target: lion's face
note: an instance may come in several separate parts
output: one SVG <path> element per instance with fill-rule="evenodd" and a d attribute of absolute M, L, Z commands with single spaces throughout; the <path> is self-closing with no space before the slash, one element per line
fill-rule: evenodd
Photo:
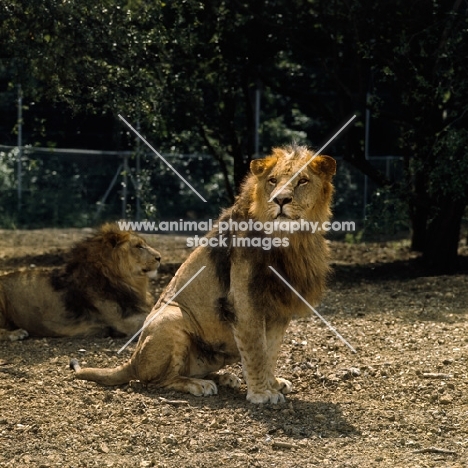
<path fill-rule="evenodd" d="M 255 177 L 255 184 L 250 215 L 264 222 L 277 220 L 282 221 L 302 219 L 322 222 L 327 220 L 330 214 L 329 207 L 333 191 L 331 180 L 336 170 L 336 164 L 334 159 L 328 156 L 317 156 L 313 158 L 313 153 L 304 147 L 296 147 L 292 148 L 276 148 L 272 155 L 264 159 L 251 161 L 251 171 Z M 297 172 L 297 176 L 291 179 Z"/>
<path fill-rule="evenodd" d="M 113 225 L 108 224 L 102 227 L 100 231 L 101 235 L 96 240 L 101 244 L 99 251 L 101 254 L 101 262 L 103 266 L 107 266 L 114 274 L 118 274 L 121 277 L 132 277 L 145 275 L 151 278 L 155 278 L 160 264 L 161 256 L 159 252 L 148 245 L 144 239 L 135 233 L 121 231 Z"/>
<path fill-rule="evenodd" d="M 144 274 L 151 278 L 155 278 L 157 275 L 157 271 L 160 265 L 160 261 L 161 257 L 160 253 L 148 245 L 141 237 L 131 233 L 129 240 L 119 247 L 120 253 L 125 255 L 120 255 L 120 259 L 124 266 L 132 269 L 135 274 Z"/>

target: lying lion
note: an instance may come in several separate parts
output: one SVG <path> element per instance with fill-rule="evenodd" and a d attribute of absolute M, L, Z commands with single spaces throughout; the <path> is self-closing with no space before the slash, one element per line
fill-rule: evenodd
<path fill-rule="evenodd" d="M 138 235 L 128 232 L 121 232 L 116 225 L 106 224 L 93 236 L 77 245 L 71 252 L 70 259 L 63 268 L 47 271 L 35 270 L 11 273 L 0 277 L 0 340 L 20 340 L 30 335 L 41 337 L 69 337 L 81 335 L 118 335 L 132 335 L 140 329 L 152 306 L 151 298 L 147 291 L 149 277 L 155 277 L 160 263 L 160 254 L 152 248 Z"/>
<path fill-rule="evenodd" d="M 299 220 L 323 223 L 329 219 L 333 187 L 331 181 L 336 169 L 335 160 L 328 156 L 317 156 L 308 163 L 314 154 L 304 147 L 293 146 L 274 150 L 270 157 L 251 161 L 251 170 L 234 205 L 223 213 L 218 221 L 235 227 L 227 235 L 227 247 L 198 247 L 180 268 L 149 315 L 135 351 L 129 361 L 114 369 L 81 368 L 75 359 L 70 363 L 78 378 L 95 381 L 104 385 L 119 385 L 134 379 L 156 386 L 199 395 L 210 395 L 218 393 L 213 377 L 220 383 L 237 387 L 240 380 L 229 374 L 218 375 L 212 374 L 228 364 L 241 360 L 248 391 L 246 399 L 253 403 L 282 402 L 285 394 L 292 391 L 292 383 L 275 375 L 276 361 L 284 333 L 292 317 L 306 315 L 309 309 L 269 266 L 271 266 L 303 297 L 312 305 L 318 302 L 325 287 L 328 253 L 323 231 L 290 233 L 279 227 L 269 235 L 255 230 L 242 230 L 247 225 L 277 221 L 287 224 Z M 215 230 L 208 235 L 209 239 L 219 238 L 212 245 L 222 245 L 225 239 Z M 272 201 L 268 200 L 299 170 L 298 174 Z M 250 247 L 239 247 L 239 238 L 250 239 Z M 261 241 L 269 238 L 272 246 L 266 250 Z M 245 224 L 236 230 L 234 222 Z M 183 288 L 174 301 L 170 299 Z"/>

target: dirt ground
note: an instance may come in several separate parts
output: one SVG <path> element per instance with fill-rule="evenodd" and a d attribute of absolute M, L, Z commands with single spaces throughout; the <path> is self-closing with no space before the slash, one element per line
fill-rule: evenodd
<path fill-rule="evenodd" d="M 75 379 L 67 364 L 73 356 L 92 366 L 114 366 L 130 356 L 133 344 L 120 355 L 116 354 L 126 340 L 100 339 L 28 339 L 22 342 L 0 342 L 0 466 L 11 467 L 264 467 L 468 467 L 468 305 L 468 275 L 427 276 L 404 241 L 388 243 L 349 244 L 332 242 L 334 272 L 327 295 L 318 310 L 358 352 L 354 354 L 316 317 L 291 323 L 278 361 L 279 375 L 292 381 L 295 389 L 284 404 L 255 406 L 245 401 L 246 391 L 220 388 L 218 396 L 201 398 L 166 391 L 150 392 L 134 383 L 128 386 L 107 388 Z M 61 264 L 65 250 L 90 232 L 85 230 L 43 230 L 39 231 L 0 231 L 0 273 L 22 268 L 47 267 Z M 183 237 L 147 235 L 148 241 L 162 252 L 161 276 L 152 284 L 157 295 L 189 252 Z M 239 365 L 230 369 L 241 377 Z"/>

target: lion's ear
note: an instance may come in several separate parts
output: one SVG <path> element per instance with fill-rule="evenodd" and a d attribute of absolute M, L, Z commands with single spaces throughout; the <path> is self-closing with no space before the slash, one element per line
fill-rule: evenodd
<path fill-rule="evenodd" d="M 277 161 L 277 159 L 272 157 L 267 157 L 269 158 L 259 159 L 255 159 L 250 162 L 250 169 L 252 173 L 253 174 L 258 177 L 262 175 L 269 169 L 275 165 Z"/>
<path fill-rule="evenodd" d="M 329 178 L 336 174 L 336 161 L 332 157 L 325 155 L 321 155 L 315 157 L 310 164 L 311 167 L 316 173 L 324 175 Z"/>

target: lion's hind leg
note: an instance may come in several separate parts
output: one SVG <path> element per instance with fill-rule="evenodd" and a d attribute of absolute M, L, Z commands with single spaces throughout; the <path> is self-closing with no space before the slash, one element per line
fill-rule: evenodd
<path fill-rule="evenodd" d="M 178 376 L 171 379 L 165 381 L 160 387 L 162 387 L 184 393 L 189 393 L 196 396 L 205 396 L 216 395 L 218 391 L 217 387 L 214 381 L 210 380 L 196 378 L 190 377 Z"/>
<path fill-rule="evenodd" d="M 0 341 L 19 341 L 24 339 L 28 337 L 29 333 L 25 330 L 24 329 L 8 330 L 4 329 L 0 329 Z"/>
<path fill-rule="evenodd" d="M 217 385 L 224 386 L 235 389 L 239 388 L 241 383 L 240 379 L 234 374 L 227 372 L 219 374 L 215 373 L 210 373 L 203 379 L 191 377 L 178 376 L 164 383 L 164 387 L 173 390 L 185 393 L 189 393 L 196 396 L 204 396 L 217 395 L 218 393 Z"/>
<path fill-rule="evenodd" d="M 171 305 L 160 315 L 155 314 L 140 340 L 138 347 L 132 359 L 137 370 L 137 378 L 146 383 L 149 389 L 162 388 L 169 389 L 198 396 L 215 395 L 219 392 L 214 381 L 205 377 L 212 372 L 218 370 L 221 366 L 218 358 L 207 351 L 208 344 L 203 341 L 196 333 L 186 315 L 176 306 Z"/>
<path fill-rule="evenodd" d="M 234 389 L 239 389 L 241 384 L 241 380 L 235 374 L 228 372 L 224 372 L 220 373 L 212 373 L 207 376 L 215 382 L 220 386 L 228 387 Z"/>
<path fill-rule="evenodd" d="M 2 284 L 0 284 L 0 341 L 19 341 L 24 339 L 28 337 L 29 333 L 24 329 L 19 328 L 14 330 L 11 330 L 7 328 L 13 325 L 7 318 L 8 316 L 8 302 L 6 294 L 4 288 Z"/>

